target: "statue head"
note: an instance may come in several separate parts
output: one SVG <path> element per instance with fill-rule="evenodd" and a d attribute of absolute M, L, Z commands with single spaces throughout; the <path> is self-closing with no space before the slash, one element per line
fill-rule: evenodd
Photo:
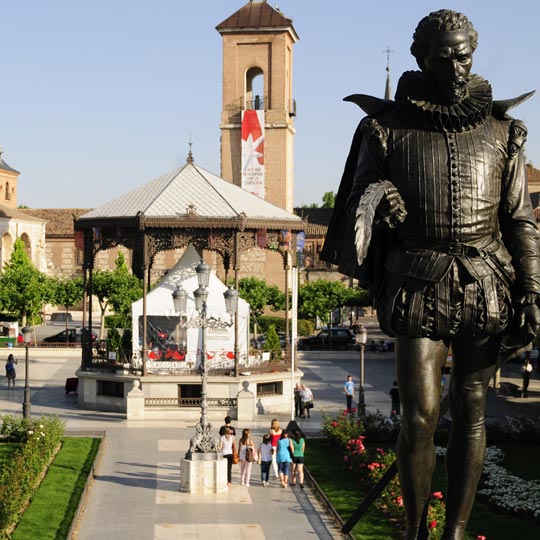
<path fill-rule="evenodd" d="M 450 104 L 460 101 L 466 94 L 466 86 L 472 66 L 472 57 L 478 43 L 478 34 L 465 15 L 451 10 L 441 10 L 431 13 L 420 21 L 413 36 L 411 51 L 424 75 L 429 86 L 430 91 L 441 103 Z"/>

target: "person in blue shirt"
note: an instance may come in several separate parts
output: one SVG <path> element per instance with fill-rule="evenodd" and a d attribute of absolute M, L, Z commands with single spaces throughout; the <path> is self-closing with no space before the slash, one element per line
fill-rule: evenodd
<path fill-rule="evenodd" d="M 355 384 L 352 379 L 352 375 L 348 375 L 347 380 L 344 384 L 344 391 L 346 395 L 346 407 L 349 412 L 352 408 L 352 404 L 354 395 Z"/>
<path fill-rule="evenodd" d="M 281 485 L 283 488 L 287 488 L 292 459 L 291 455 L 294 450 L 293 446 L 289 437 L 289 433 L 285 430 L 283 430 L 277 445 L 277 457 L 276 457 Z"/>

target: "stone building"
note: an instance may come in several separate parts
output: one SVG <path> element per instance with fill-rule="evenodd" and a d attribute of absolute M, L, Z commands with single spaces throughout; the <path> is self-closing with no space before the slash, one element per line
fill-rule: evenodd
<path fill-rule="evenodd" d="M 15 240 L 19 238 L 23 240 L 30 259 L 37 268 L 42 271 L 46 271 L 45 242 L 46 238 L 45 231 L 45 221 L 17 209 L 17 192 L 19 172 L 7 164 L 2 157 L 3 152 L 0 147 L 0 266 L 3 267 L 5 263 L 9 261 Z"/>

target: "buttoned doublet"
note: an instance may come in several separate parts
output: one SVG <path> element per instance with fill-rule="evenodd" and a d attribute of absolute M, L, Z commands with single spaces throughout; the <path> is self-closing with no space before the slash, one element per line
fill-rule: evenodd
<path fill-rule="evenodd" d="M 512 300 L 540 294 L 540 259 L 539 238 L 527 188 L 523 152 L 526 131 L 523 125 L 504 114 L 497 117 L 492 113 L 490 88 L 486 81 L 473 75 L 468 99 L 452 107 L 438 106 L 414 97 L 414 91 L 408 92 L 409 83 L 398 89 L 395 105 L 362 120 L 359 130 L 361 137 L 351 193 L 346 204 L 351 217 L 368 184 L 390 179 L 403 199 L 408 214 L 404 222 L 397 227 L 391 249 L 384 254 L 385 279 L 377 291 L 378 316 L 382 327 L 388 334 L 444 338 L 459 335 L 498 335 L 506 329 L 512 316 Z"/>

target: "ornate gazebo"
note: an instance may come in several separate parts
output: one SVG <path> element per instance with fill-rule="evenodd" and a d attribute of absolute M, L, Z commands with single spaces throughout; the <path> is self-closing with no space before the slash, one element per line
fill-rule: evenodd
<path fill-rule="evenodd" d="M 132 250 L 132 271 L 143 279 L 143 324 L 140 354 L 134 354 L 131 371 L 140 370 L 143 379 L 147 375 L 146 364 L 148 352 L 146 297 L 150 284 L 150 273 L 154 259 L 159 252 L 186 247 L 192 243 L 200 253 L 213 252 L 220 256 L 227 281 L 232 271 L 237 289 L 240 269 L 240 256 L 243 252 L 257 248 L 279 253 L 283 261 L 285 290 L 289 290 L 289 277 L 291 268 L 296 266 L 297 234 L 304 230 L 305 225 L 302 219 L 242 189 L 195 164 L 190 153 L 185 165 L 154 180 L 82 216 L 75 221 L 76 234 L 84 240 L 84 271 L 85 299 L 83 326 L 92 326 L 92 282 L 95 259 L 99 251 L 121 246 Z M 100 366 L 92 354 L 92 344 L 88 339 L 83 345 L 81 372 L 94 371 Z M 238 377 L 241 370 L 238 348 L 238 325 L 236 321 L 235 367 L 233 375 Z M 286 338 L 289 343 L 289 325 L 287 319 Z M 287 295 L 286 313 L 290 312 Z"/>

